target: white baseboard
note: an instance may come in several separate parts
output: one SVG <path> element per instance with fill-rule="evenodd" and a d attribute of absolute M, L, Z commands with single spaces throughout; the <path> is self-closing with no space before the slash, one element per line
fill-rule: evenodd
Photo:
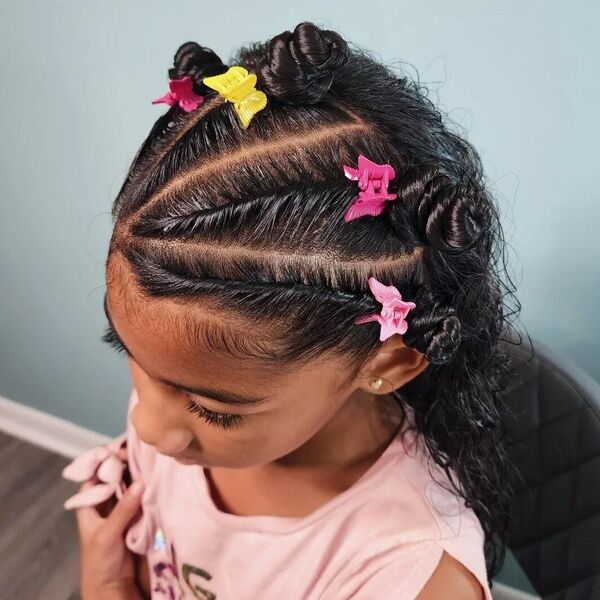
<path fill-rule="evenodd" d="M 540 597 L 517 589 L 502 583 L 494 581 L 492 593 L 494 600 L 540 600 Z"/>
<path fill-rule="evenodd" d="M 0 396 L 0 429 L 8 434 L 22 439 L 51 451 L 72 459 L 90 448 L 108 443 L 112 438 L 80 426 L 55 416 Z"/>

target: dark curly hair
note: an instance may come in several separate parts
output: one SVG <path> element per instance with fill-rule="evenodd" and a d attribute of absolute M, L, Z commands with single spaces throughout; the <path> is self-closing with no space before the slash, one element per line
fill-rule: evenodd
<path fill-rule="evenodd" d="M 273 346 L 251 348 L 256 357 L 275 365 L 297 364 L 330 352 L 345 356 L 353 376 L 380 348 L 379 326 L 353 326 L 355 317 L 380 310 L 366 283 L 370 275 L 398 288 L 417 307 L 408 314 L 404 342 L 424 354 L 431 364 L 419 376 L 393 393 L 398 402 L 414 411 L 416 427 L 436 463 L 448 474 L 455 489 L 476 512 L 486 535 L 485 549 L 489 578 L 495 576 L 504 559 L 511 486 L 501 423 L 500 376 L 507 371 L 508 359 L 498 345 L 509 322 L 506 298 L 513 298 L 520 309 L 504 265 L 504 241 L 497 208 L 484 183 L 480 158 L 470 143 L 450 130 L 420 84 L 375 61 L 368 52 L 345 41 L 338 33 L 304 22 L 270 40 L 241 47 L 230 62 L 257 74 L 257 87 L 267 94 L 268 104 L 243 130 L 232 105 L 202 83 L 204 77 L 225 72 L 228 68 L 213 51 L 190 41 L 179 47 L 169 77 L 191 76 L 195 93 L 205 95 L 204 103 L 189 114 L 175 104 L 158 119 L 136 155 L 111 210 L 115 226 L 108 255 L 120 251 L 129 262 L 143 292 L 150 297 L 167 297 L 191 301 L 200 297 L 215 299 L 221 309 L 239 313 L 253 322 L 273 322 Z M 356 196 L 357 186 L 343 175 L 342 164 L 354 165 L 361 152 L 375 162 L 392 164 L 397 174 L 388 187 L 399 199 L 386 203 L 383 215 L 344 222 L 343 215 Z"/>

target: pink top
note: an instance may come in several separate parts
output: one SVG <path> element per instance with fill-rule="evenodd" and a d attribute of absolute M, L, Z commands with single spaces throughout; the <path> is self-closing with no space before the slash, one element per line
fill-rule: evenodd
<path fill-rule="evenodd" d="M 146 488 L 142 499 L 143 515 L 127 531 L 125 543 L 132 552 L 147 555 L 151 576 L 152 599 L 183 599 L 238 600 L 245 598 L 324 600 L 414 600 L 434 571 L 444 550 L 468 568 L 483 586 L 485 600 L 492 600 L 487 580 L 483 548 L 483 532 L 474 511 L 466 508 L 462 499 L 439 486 L 428 472 L 426 447 L 412 431 L 396 436 L 377 460 L 352 486 L 305 517 L 243 516 L 221 512 L 214 503 L 202 467 L 198 465 L 182 465 L 140 440 L 128 417 L 126 432 L 112 442 L 113 450 L 126 442 L 129 468 L 134 480 L 143 479 Z M 62 474 L 72 480 L 75 462 L 86 462 L 82 454 Z M 431 462 L 431 469 L 439 480 L 448 481 L 442 470 Z M 128 416 L 138 399 L 134 387 L 129 400 Z M 117 485 L 119 497 L 125 484 L 115 482 L 113 472 L 113 482 L 105 485 Z M 87 504 L 97 504 L 99 495 L 90 494 Z M 75 500 L 64 504 L 70 509 L 78 505 Z M 94 452 L 87 451 L 87 467 Z"/>

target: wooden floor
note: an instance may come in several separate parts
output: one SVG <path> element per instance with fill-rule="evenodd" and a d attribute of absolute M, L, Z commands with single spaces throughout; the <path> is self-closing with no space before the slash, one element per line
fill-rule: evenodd
<path fill-rule="evenodd" d="M 61 471 L 70 460 L 0 431 L 0 600 L 79 600 L 79 548 L 77 527 L 74 512 L 63 509 L 63 502 L 77 491 L 79 485 L 61 478 Z"/>

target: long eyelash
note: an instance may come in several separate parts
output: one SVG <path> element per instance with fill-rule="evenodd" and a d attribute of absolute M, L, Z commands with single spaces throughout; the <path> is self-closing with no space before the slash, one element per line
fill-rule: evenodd
<path fill-rule="evenodd" d="M 107 324 L 105 332 L 101 338 L 102 341 L 108 344 L 119 353 L 129 355 L 126 349 L 115 335 L 110 326 Z"/>
<path fill-rule="evenodd" d="M 242 420 L 242 416 L 240 415 L 228 413 L 218 413 L 210 410 L 196 403 L 192 398 L 188 396 L 188 401 L 186 405 L 186 409 L 193 413 L 197 414 L 203 419 L 209 423 L 220 427 L 224 429 L 229 429 L 238 426 Z"/>

